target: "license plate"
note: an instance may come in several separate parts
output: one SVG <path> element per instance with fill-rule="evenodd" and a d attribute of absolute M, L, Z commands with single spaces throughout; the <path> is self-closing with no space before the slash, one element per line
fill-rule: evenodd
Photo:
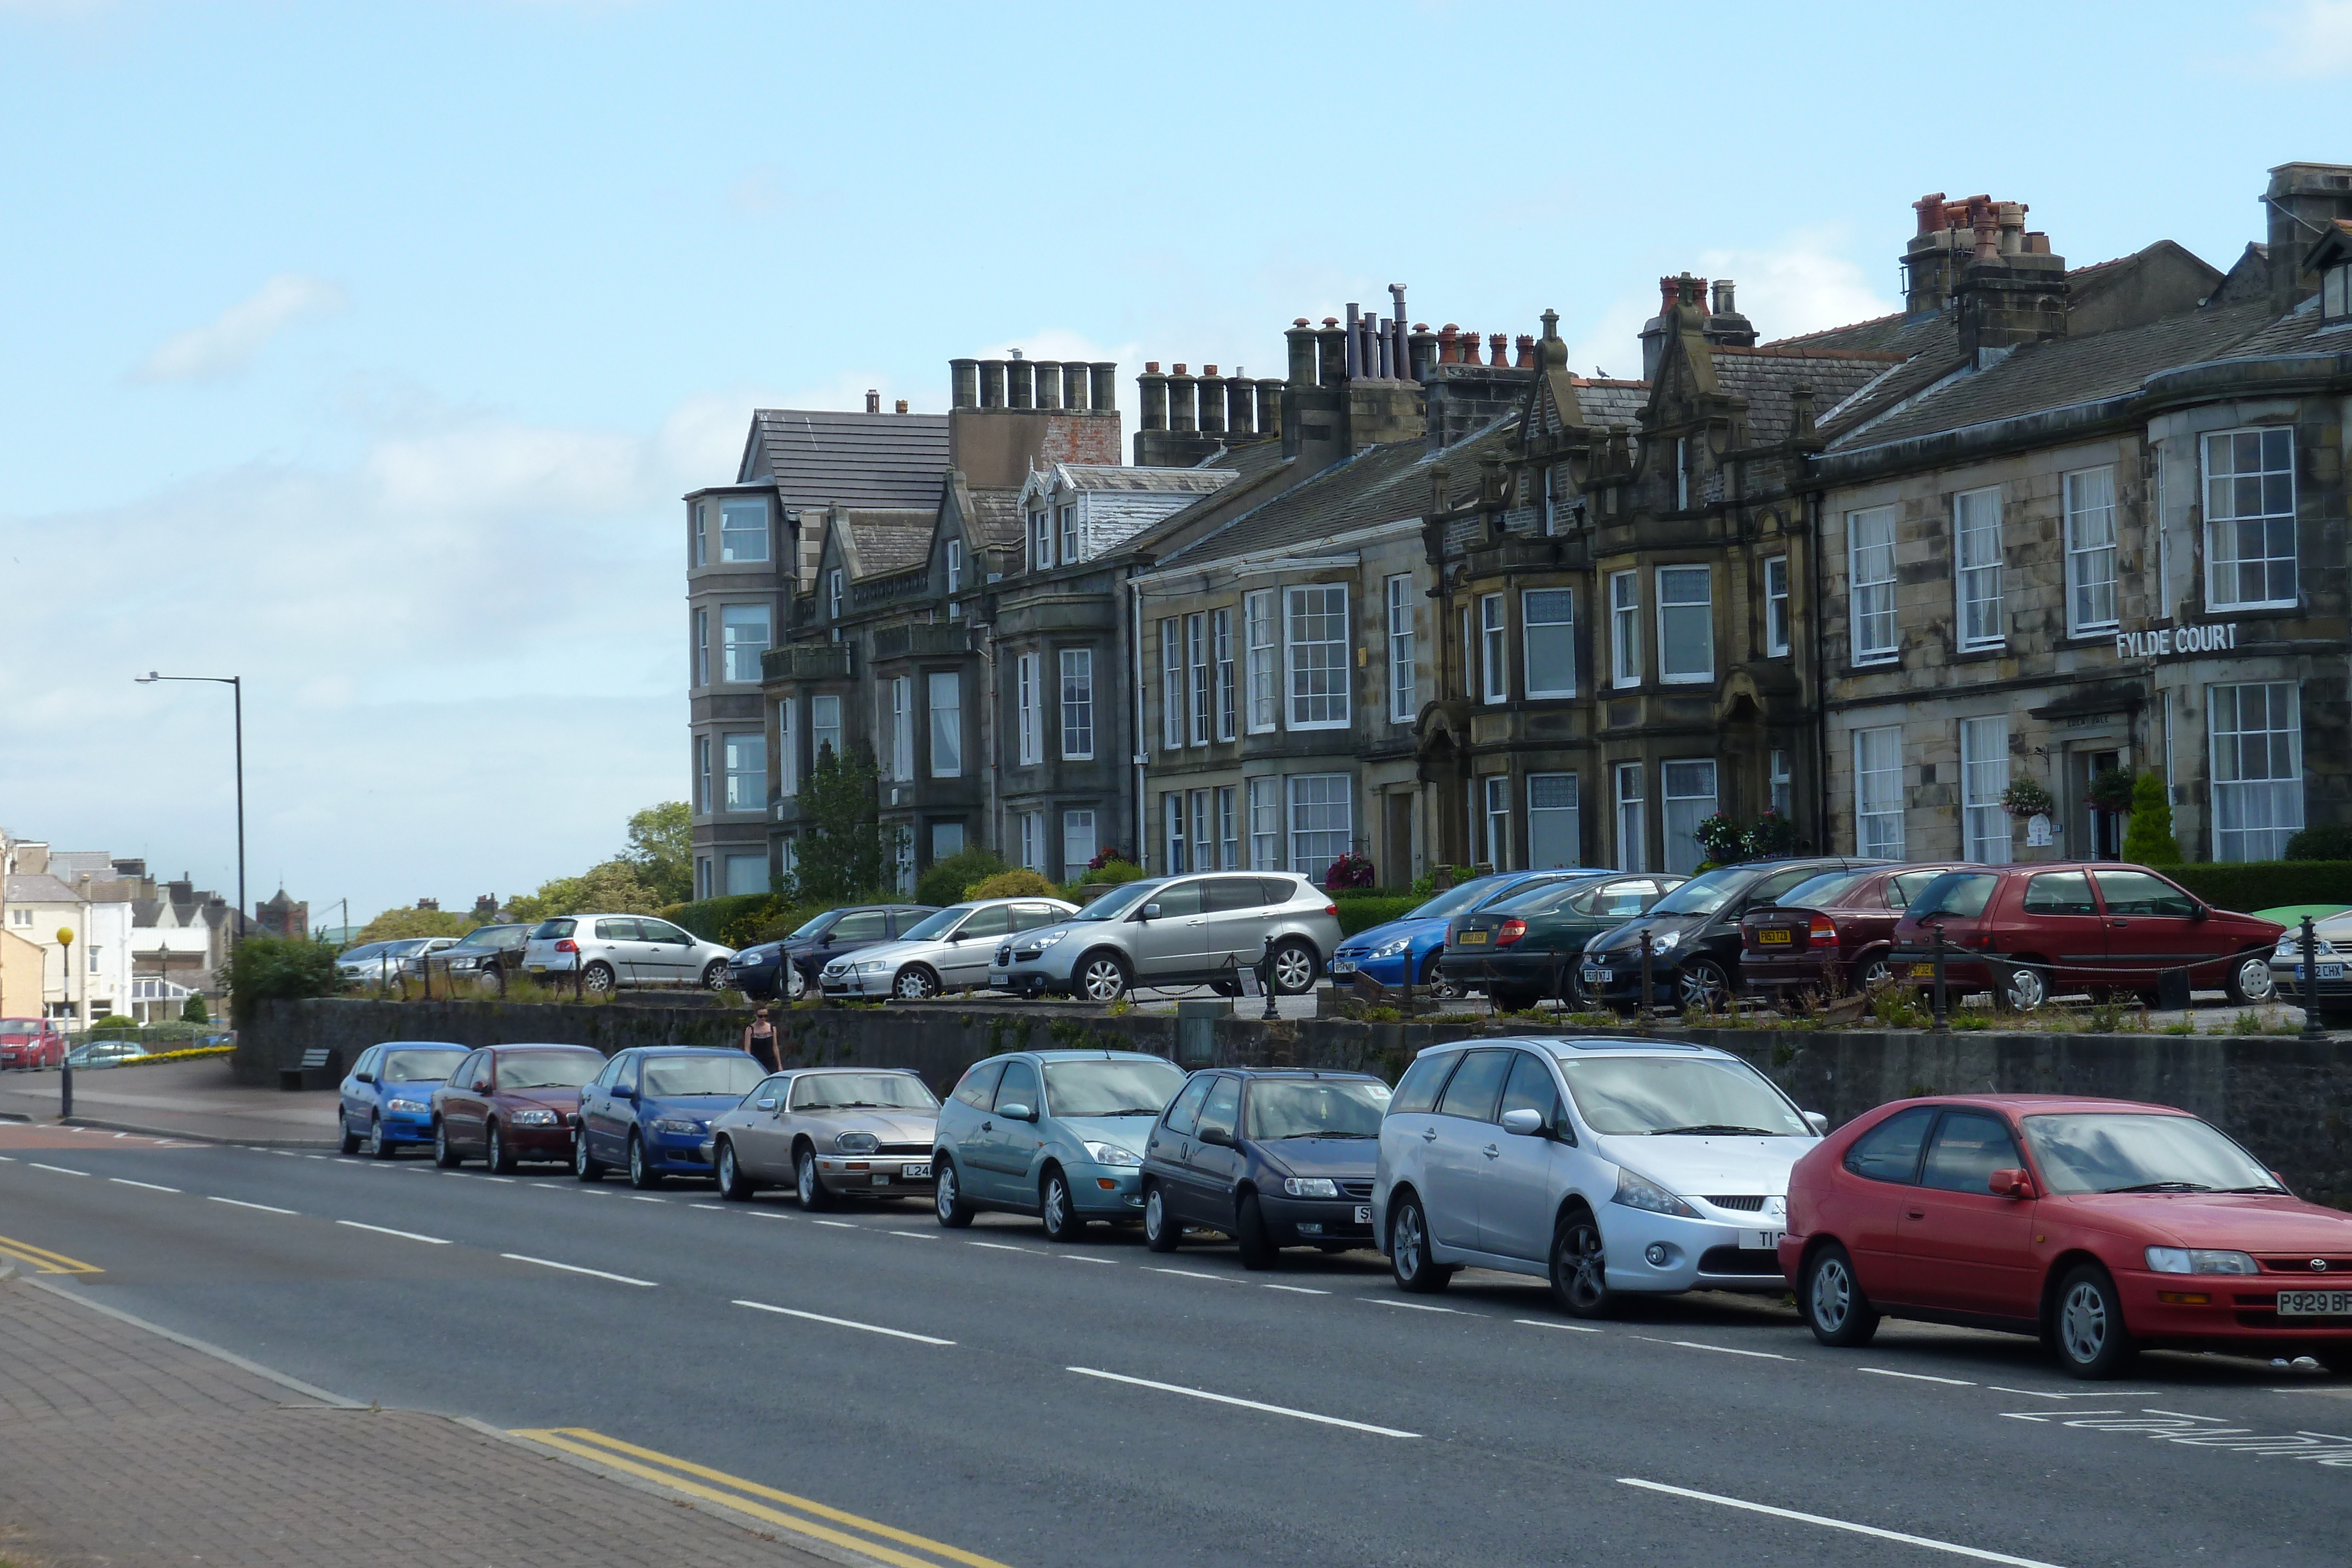
<path fill-rule="evenodd" d="M 1610 970 L 1587 967 L 1581 971 L 1582 983 L 1589 985 L 1606 985 L 1612 981 L 1613 973 Z"/>
<path fill-rule="evenodd" d="M 1355 973 L 1357 966 L 1354 960 L 1335 958 L 1331 965 L 1331 971 L 1335 976 Z"/>
<path fill-rule="evenodd" d="M 931 1168 L 929 1163 L 909 1163 L 903 1167 L 901 1174 L 904 1178 L 910 1180 L 929 1179 L 931 1176 Z"/>
<path fill-rule="evenodd" d="M 1912 978 L 1933 978 L 1935 966 L 1931 963 L 1916 963 L 1911 966 L 1910 972 Z"/>
<path fill-rule="evenodd" d="M 1008 983 L 1009 976 L 1003 973 L 992 972 L 989 976 L 989 983 L 992 988 L 1003 988 Z"/>
<path fill-rule="evenodd" d="M 1368 1225 L 1371 1224 L 1371 1210 L 1370 1205 L 1357 1205 L 1354 1210 L 1354 1224 Z"/>
<path fill-rule="evenodd" d="M 1460 941 L 1462 945 L 1485 945 L 1488 939 L 1487 933 L 1483 930 L 1473 930 L 1461 933 Z"/>
<path fill-rule="evenodd" d="M 2328 964 L 2324 963 L 2317 966 L 2320 980 L 2342 979 L 2344 976 L 2344 966 L 2340 963 Z M 2295 980 L 2302 981 L 2305 977 L 2305 967 L 2298 963 L 2294 967 L 2294 974 Z"/>
<path fill-rule="evenodd" d="M 546 969 L 546 966 L 540 964 L 531 964 L 527 966 L 528 969 L 533 973 L 543 973 Z"/>
<path fill-rule="evenodd" d="M 1756 1250 L 1776 1250 L 1784 1233 L 1778 1230 L 1741 1230 L 1739 1245 L 1742 1249 Z"/>
<path fill-rule="evenodd" d="M 1758 938 L 1760 945 L 1774 946 L 1788 946 L 1792 944 L 1792 932 L 1784 928 L 1766 928 L 1759 932 Z"/>
<path fill-rule="evenodd" d="M 2282 1316 L 2352 1316 L 2352 1291 L 2281 1291 L 2277 1298 L 2277 1312 Z"/>

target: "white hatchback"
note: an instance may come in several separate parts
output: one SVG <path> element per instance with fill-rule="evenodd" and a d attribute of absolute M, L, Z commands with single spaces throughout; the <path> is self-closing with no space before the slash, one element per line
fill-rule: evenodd
<path fill-rule="evenodd" d="M 1738 1057 L 1706 1046 L 1654 1040 L 1528 1038 L 1455 1043 L 1425 1051 L 1401 1079 L 1381 1125 L 1372 1222 L 1401 1287 L 1414 1293 L 1440 1291 L 1461 1266 L 1547 1277 L 1560 1305 L 1576 1317 L 1606 1316 L 1622 1294 L 1710 1290 L 1784 1291 L 1777 1248 L 1785 1227 L 1789 1171 L 1826 1127 Z"/>
<path fill-rule="evenodd" d="M 585 990 L 601 994 L 620 987 L 720 987 L 733 949 L 698 938 L 672 923 L 650 915 L 585 914 L 545 919 L 531 931 L 523 949 L 522 972 L 542 981 L 578 982 Z"/>

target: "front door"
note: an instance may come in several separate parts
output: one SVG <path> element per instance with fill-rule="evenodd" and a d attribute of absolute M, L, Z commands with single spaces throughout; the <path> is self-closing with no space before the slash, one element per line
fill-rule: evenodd
<path fill-rule="evenodd" d="M 1134 948 L 1137 956 L 1137 980 L 1149 985 L 1158 978 L 1192 973 L 1205 967 L 1206 917 L 1202 909 L 1202 881 L 1195 880 L 1171 884 L 1159 890 L 1146 901 L 1158 911 L 1150 919 L 1135 919 Z"/>
<path fill-rule="evenodd" d="M 383 1047 L 370 1047 L 361 1057 L 340 1086 L 340 1113 L 342 1119 L 342 1131 L 362 1134 L 375 1108 L 380 1085 L 362 1082 L 359 1076 L 363 1073 L 373 1074 L 383 1053 Z M 37 1036 L 26 1040 L 26 1050 L 37 1055 L 39 1043 Z M 35 1057 L 28 1057 L 27 1065 L 38 1064 Z"/>
<path fill-rule="evenodd" d="M 694 967 L 696 940 L 682 928 L 657 919 L 646 918 L 639 920 L 645 958 L 655 979 L 663 984 L 687 985 L 700 978 Z"/>
<path fill-rule="evenodd" d="M 1156 1126 L 1147 1146 L 1147 1158 L 1166 1168 L 1158 1173 L 1163 1205 L 1168 1215 L 1179 1221 L 1199 1219 L 1190 1207 L 1194 1195 L 1191 1169 L 1192 1149 L 1203 1103 L 1212 1088 L 1223 1081 L 1219 1075 L 1204 1073 L 1191 1078 L 1171 1103 L 1162 1123 Z"/>
<path fill-rule="evenodd" d="M 2147 872 L 2118 868 L 2098 870 L 2093 873 L 2105 915 L 2105 938 L 2110 965 L 2128 967 L 2135 977 L 2125 983 L 2152 989 L 2165 968 L 2209 964 L 2226 956 L 2211 922 L 2191 918 L 2200 906 L 2187 893 Z"/>
<path fill-rule="evenodd" d="M 1946 1112 L 1927 1149 L 1918 1185 L 1907 1194 L 1896 1247 L 1911 1285 L 1906 1298 L 1922 1306 L 2027 1320 L 2036 1316 L 2037 1276 L 2033 1260 L 2032 1228 L 2035 1202 L 1990 1194 L 1988 1181 L 1993 1172 L 2024 1166 L 2005 1122 L 1988 1112 L 1955 1109 Z"/>
<path fill-rule="evenodd" d="M 2087 827 L 2090 835 L 2087 852 L 2082 858 L 2098 861 L 2121 860 L 2121 844 L 2126 813 L 2110 812 L 2086 807 Z M 2115 749 L 2083 753 L 2084 800 L 2089 800 L 2089 789 L 2102 773 L 2121 769 L 2122 754 Z"/>
<path fill-rule="evenodd" d="M 450 1143 L 470 1150 L 483 1142 L 488 1094 L 493 1082 L 493 1056 L 488 1051 L 475 1054 L 462 1082 L 453 1081 L 450 1086 L 453 1092 L 444 1103 L 444 1122 Z"/>
<path fill-rule="evenodd" d="M 1001 1108 L 1010 1105 L 1026 1106 L 1033 1116 L 1040 1113 L 1041 1087 L 1036 1067 L 1026 1060 L 1015 1059 L 1008 1062 L 997 1088 L 991 1111 L 982 1117 L 978 1134 L 965 1144 L 966 1181 L 973 1196 L 1004 1203 L 1027 1204 L 1034 1198 L 1025 1189 L 1029 1157 L 1037 1144 L 1034 1123 L 1005 1117 Z"/>
<path fill-rule="evenodd" d="M 2083 985 L 2137 983 L 2108 976 L 2113 936 L 2093 897 L 2089 878 L 2081 871 L 2040 873 L 2028 878 L 2019 904 L 2023 929 L 2012 941 L 2012 952 L 2025 946 L 2057 964 L 2062 982 Z"/>
<path fill-rule="evenodd" d="M 739 1163 L 747 1175 L 768 1179 L 785 1179 L 790 1174 L 790 1150 L 782 1134 L 793 1079 L 788 1075 L 775 1075 L 763 1081 L 750 1098 L 748 1119 L 737 1125 L 732 1134 Z"/>
<path fill-rule="evenodd" d="M 1546 1134 L 1567 1124 L 1550 1070 L 1532 1052 L 1517 1051 L 1502 1095 L 1498 1114 L 1516 1109 L 1532 1109 L 1541 1116 L 1546 1132 L 1532 1135 L 1509 1134 L 1498 1125 L 1488 1129 L 1479 1203 L 1481 1249 L 1521 1260 L 1540 1260 L 1548 1257 L 1556 1209 L 1553 1200 L 1553 1166 L 1566 1152 Z"/>
<path fill-rule="evenodd" d="M 1887 1302 L 1912 1301 L 1908 1276 L 1900 1251 L 1900 1226 L 1918 1190 L 1916 1185 L 1924 1145 L 1938 1113 L 1931 1105 L 1899 1112 L 1857 1139 L 1843 1158 L 1844 1174 L 1854 1179 L 1836 1181 L 1816 1228 L 1845 1238 L 1859 1284 L 1866 1296 Z"/>
<path fill-rule="evenodd" d="M 1504 1134 L 1495 1124 L 1501 1091 L 1518 1052 L 1500 1048 L 1471 1051 L 1448 1082 L 1433 1119 L 1437 1134 L 1427 1149 L 1425 1205 L 1432 1237 L 1445 1247 L 1476 1249 L 1481 1244 L 1479 1212 L 1481 1192 L 1496 1160 L 1485 1152 Z"/>
<path fill-rule="evenodd" d="M 945 990 L 969 989 L 985 984 L 988 967 L 1001 937 L 1012 932 L 1014 905 L 1002 904 L 975 911 L 959 926 L 953 941 L 943 945 L 934 961 Z"/>
<path fill-rule="evenodd" d="M 1233 1192 L 1241 1160 L 1237 1148 L 1240 1120 L 1240 1081 L 1221 1073 L 1212 1086 L 1201 1111 L 1198 1125 L 1184 1164 L 1185 1214 L 1196 1222 L 1230 1231 L 1235 1222 Z M 1228 1142 L 1221 1145 L 1209 1142 L 1204 1135 L 1213 1128 L 1221 1132 Z"/>

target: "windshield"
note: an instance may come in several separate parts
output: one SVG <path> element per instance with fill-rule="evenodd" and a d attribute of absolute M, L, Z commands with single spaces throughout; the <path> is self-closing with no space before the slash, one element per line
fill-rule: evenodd
<path fill-rule="evenodd" d="M 941 910 L 927 917 L 902 934 L 900 940 L 933 939 L 942 937 L 977 907 L 971 904 L 958 904 Z"/>
<path fill-rule="evenodd" d="M 1821 907 L 1834 906 L 1838 901 L 1870 873 L 1866 872 L 1832 872 L 1811 878 L 1782 893 L 1777 902 L 1783 906 Z"/>
<path fill-rule="evenodd" d="M 2126 1113 L 2026 1115 L 2022 1120 L 2023 1132 L 2052 1192 L 2068 1194 L 2139 1191 L 2282 1191 L 2275 1179 L 2236 1143 L 2209 1124 L 2190 1116 Z"/>
<path fill-rule="evenodd" d="M 1469 910 L 1504 885 L 1504 878 L 1486 877 L 1471 880 L 1436 895 L 1409 912 L 1403 918 L 1413 919 L 1447 917 Z"/>
<path fill-rule="evenodd" d="M 466 1052 L 454 1050 L 408 1050 L 388 1052 L 377 1076 L 384 1082 L 436 1082 L 446 1079 L 448 1071 Z"/>
<path fill-rule="evenodd" d="M 1391 1093 L 1387 1085 L 1373 1081 L 1272 1081 L 1254 1082 L 1247 1092 L 1247 1135 L 1263 1140 L 1322 1136 L 1376 1140 Z"/>
<path fill-rule="evenodd" d="M 1563 1058 L 1562 1070 L 1583 1119 L 1598 1134 L 1813 1136 L 1811 1129 L 1774 1086 L 1742 1061 L 1711 1057 L 1599 1056 Z"/>
<path fill-rule="evenodd" d="M 1995 873 L 1948 873 L 1929 883 L 1911 904 L 1906 916 L 1915 920 L 1940 915 L 1971 918 L 1980 915 L 2000 879 Z"/>
<path fill-rule="evenodd" d="M 536 1088 L 576 1088 L 585 1083 L 603 1067 L 604 1058 L 597 1052 L 583 1051 L 510 1053 L 500 1057 L 496 1069 L 496 1085 L 499 1092 Z"/>
<path fill-rule="evenodd" d="M 373 957 L 382 952 L 386 945 L 379 942 L 367 944 L 354 947 L 344 952 L 341 956 L 347 961 Z"/>
<path fill-rule="evenodd" d="M 1685 914 L 1704 915 L 1716 913 L 1756 875 L 1752 868 L 1736 866 L 1720 868 L 1689 881 L 1664 896 L 1649 912 L 1654 915 Z"/>
<path fill-rule="evenodd" d="M 530 933 L 530 940 L 553 940 L 572 936 L 577 924 L 570 918 L 559 917 L 544 921 Z"/>
<path fill-rule="evenodd" d="M 794 1083 L 790 1108 L 796 1111 L 866 1110 L 934 1111 L 939 1103 L 920 1080 L 907 1072 L 827 1072 L 801 1076 Z"/>
<path fill-rule="evenodd" d="M 827 911 L 813 917 L 782 939 L 787 941 L 814 936 L 823 927 L 834 912 Z"/>
<path fill-rule="evenodd" d="M 762 1080 L 767 1071 L 756 1059 L 740 1051 L 705 1057 L 655 1058 L 645 1061 L 642 1078 L 643 1093 L 650 1097 L 704 1095 L 743 1095 Z"/>
<path fill-rule="evenodd" d="M 1044 1067 L 1051 1113 L 1060 1117 L 1158 1115 L 1184 1082 L 1186 1074 L 1165 1061 L 1109 1060 L 1054 1062 Z"/>
<path fill-rule="evenodd" d="M 1160 882 L 1138 882 L 1118 885 L 1098 895 L 1068 918 L 1072 920 L 1108 920 L 1118 917 L 1161 886 Z"/>
<path fill-rule="evenodd" d="M 1484 907 L 1496 913 L 1519 915 L 1553 913 L 1590 888 L 1593 878 L 1578 877 L 1561 881 L 1550 881 L 1515 892 Z"/>

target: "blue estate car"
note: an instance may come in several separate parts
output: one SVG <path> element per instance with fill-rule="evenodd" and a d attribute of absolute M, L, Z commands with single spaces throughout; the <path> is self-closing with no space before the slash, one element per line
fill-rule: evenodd
<path fill-rule="evenodd" d="M 1442 994 L 1459 994 L 1439 972 L 1438 961 L 1450 919 L 1496 901 L 1564 879 L 1603 873 L 1580 867 L 1547 871 L 1499 873 L 1472 879 L 1431 898 L 1404 915 L 1350 936 L 1335 950 L 1329 967 L 1334 982 L 1343 985 L 1360 970 L 1390 988 L 1412 984 L 1440 987 Z"/>
<path fill-rule="evenodd" d="M 365 1050 L 340 1086 L 339 1124 L 341 1153 L 352 1155 L 363 1148 L 379 1160 L 393 1157 L 401 1145 L 431 1145 L 433 1138 L 431 1095 L 468 1050 L 452 1042 L 388 1040 Z"/>
<path fill-rule="evenodd" d="M 944 1228 L 966 1227 L 982 1207 L 1037 1215 L 1053 1241 L 1078 1240 L 1090 1220 L 1139 1218 L 1141 1151 L 1162 1110 L 1184 1085 L 1186 1074 L 1162 1057 L 1116 1051 L 1022 1051 L 988 1059 L 970 1068 L 939 1112 L 932 1169 L 937 1216 Z"/>
<path fill-rule="evenodd" d="M 632 1186 L 641 1190 L 656 1187 L 671 1173 L 706 1177 L 713 1174 L 702 1150 L 712 1119 L 739 1103 L 766 1075 L 761 1062 L 745 1052 L 730 1049 L 657 1047 L 625 1050 L 615 1054 L 580 1092 L 579 1135 L 574 1142 L 574 1172 L 582 1182 L 600 1182 L 609 1167 L 625 1168 Z"/>

